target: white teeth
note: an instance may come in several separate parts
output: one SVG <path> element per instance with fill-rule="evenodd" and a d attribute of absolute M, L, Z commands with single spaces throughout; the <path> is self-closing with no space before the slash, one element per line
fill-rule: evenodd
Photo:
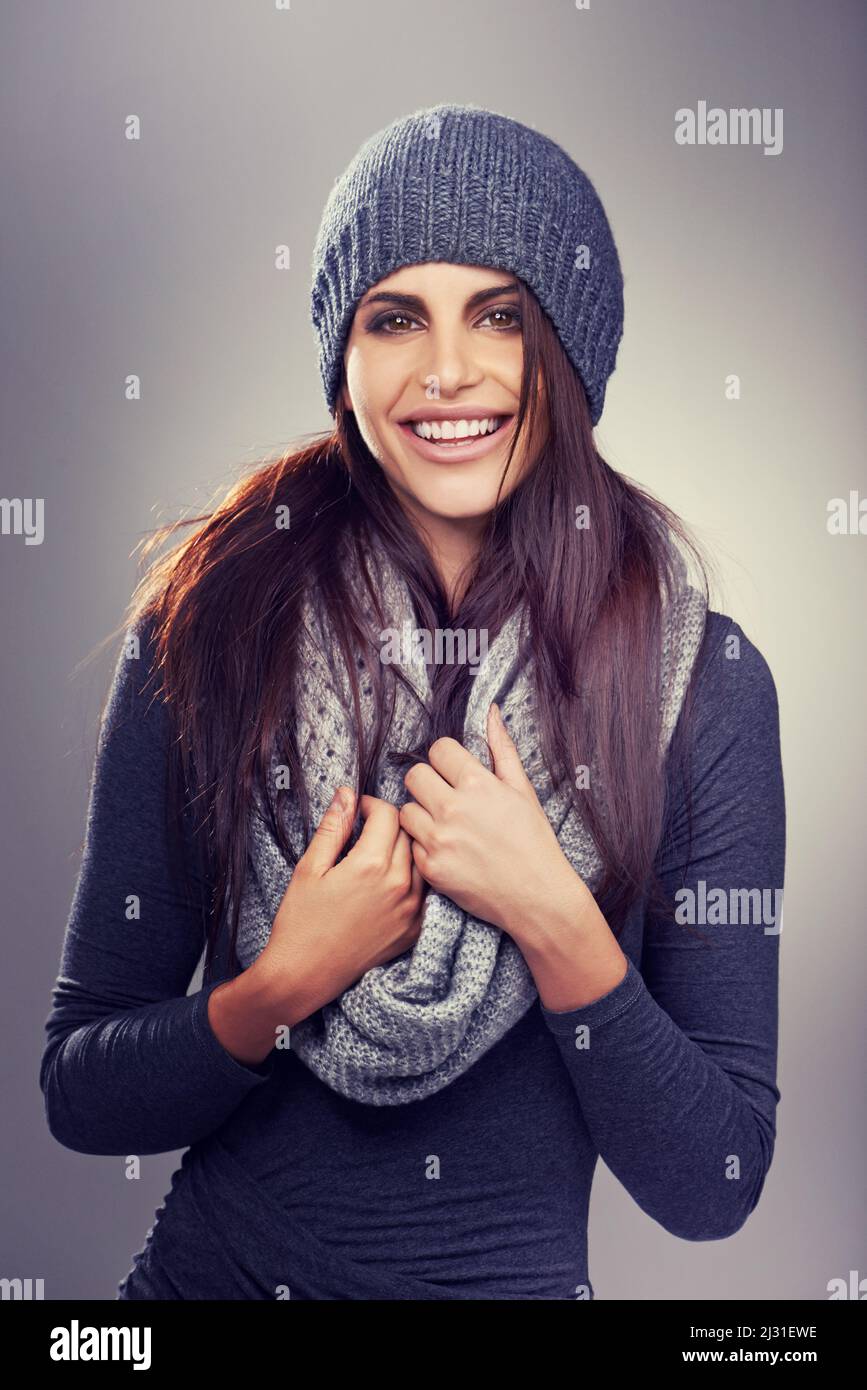
<path fill-rule="evenodd" d="M 430 440 L 458 440 L 492 433 L 501 426 L 503 417 L 490 417 L 481 420 L 477 419 L 468 420 L 416 421 L 411 422 L 412 431 L 420 437 Z"/>

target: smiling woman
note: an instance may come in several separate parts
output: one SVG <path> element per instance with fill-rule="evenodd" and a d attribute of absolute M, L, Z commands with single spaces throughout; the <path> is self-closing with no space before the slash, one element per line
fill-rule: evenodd
<path fill-rule="evenodd" d="M 517 280 L 493 276 L 488 268 L 436 262 L 405 267 L 384 278 L 360 300 L 347 339 L 341 399 L 346 410 L 353 413 L 361 439 L 389 481 L 406 512 L 426 534 L 436 550 L 444 551 L 451 563 L 472 561 L 487 520 L 499 502 L 518 486 L 539 446 L 520 436 L 516 430 L 523 372 L 522 302 L 528 297 Z"/>
<path fill-rule="evenodd" d="M 738 1231 L 760 1198 L 775 1144 L 778 934 L 721 922 L 706 934 L 674 918 L 677 892 L 782 886 L 785 824 L 775 684 L 761 655 L 730 617 L 709 611 L 701 555 L 666 505 L 608 466 L 593 441 L 623 328 L 622 276 L 610 226 L 592 182 L 558 144 L 515 120 L 477 107 L 446 105 L 407 115 L 368 139 L 330 193 L 315 247 L 311 307 L 332 431 L 242 479 L 193 533 L 154 563 L 133 597 L 97 752 L 83 866 L 72 905 L 40 1074 L 52 1134 L 87 1153 L 149 1153 L 190 1146 L 118 1296 L 125 1299 L 592 1299 L 586 1247 L 590 1184 L 599 1155 L 646 1213 L 682 1239 L 715 1240 Z M 481 634 L 482 659 L 440 660 L 444 644 L 423 641 L 395 654 L 390 634 Z M 133 885 L 141 908 L 134 930 L 117 916 Z M 204 945 L 204 987 L 186 993 Z"/>

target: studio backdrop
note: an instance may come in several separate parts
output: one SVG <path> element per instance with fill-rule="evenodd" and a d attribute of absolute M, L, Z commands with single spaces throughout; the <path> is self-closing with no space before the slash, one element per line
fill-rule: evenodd
<path fill-rule="evenodd" d="M 515 119 L 557 141 L 592 179 L 614 231 L 623 274 L 624 332 L 595 439 L 609 465 L 662 499 L 687 523 L 716 564 L 710 607 L 736 621 L 767 662 L 778 698 L 787 819 L 785 909 L 780 937 L 779 1103 L 774 1159 L 758 1206 L 742 1229 L 724 1240 L 682 1240 L 650 1218 L 601 1160 L 593 1187 L 588 1236 L 597 1299 L 824 1299 L 867 1276 L 863 1184 L 864 784 L 864 597 L 867 574 L 867 470 L 864 459 L 864 6 L 856 0 L 591 0 L 438 0 L 295 0 L 286 4 L 199 0 L 129 5 L 6 2 L 0 15 L 2 194 L 2 531 L 4 956 L 2 996 L 5 1114 L 2 1136 L 0 1277 L 43 1281 L 44 1298 L 112 1299 L 182 1157 L 174 1151 L 139 1158 L 76 1153 L 49 1134 L 39 1080 L 46 1017 L 80 862 L 99 718 L 119 647 L 103 640 L 117 628 L 140 573 L 138 546 L 156 525 L 204 512 L 240 475 L 331 427 L 309 309 L 315 235 L 330 191 L 363 140 L 399 117 L 439 103 L 471 104 Z"/>

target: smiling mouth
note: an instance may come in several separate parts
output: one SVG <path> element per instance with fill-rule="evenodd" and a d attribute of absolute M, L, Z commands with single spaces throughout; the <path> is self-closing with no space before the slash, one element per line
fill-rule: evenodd
<path fill-rule="evenodd" d="M 401 428 L 410 432 L 417 438 L 429 444 L 438 446 L 444 450 L 457 450 L 491 437 L 499 431 L 512 419 L 511 415 L 490 416 L 484 419 L 428 421 L 409 420 L 401 422 Z"/>

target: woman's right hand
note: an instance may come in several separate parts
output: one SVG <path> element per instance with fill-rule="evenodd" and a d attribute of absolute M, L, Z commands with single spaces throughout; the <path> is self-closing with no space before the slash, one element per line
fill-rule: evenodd
<path fill-rule="evenodd" d="M 289 998 L 303 1001 L 304 1017 L 341 994 L 373 966 L 383 964 L 405 952 L 419 938 L 426 884 L 413 860 L 410 835 L 401 827 L 397 808 L 387 801 L 363 794 L 358 807 L 365 820 L 361 834 L 349 853 L 337 863 L 355 821 L 355 795 L 350 787 L 337 788 L 347 804 L 333 800 L 297 864 L 274 920 L 270 937 L 255 964 L 280 996 L 280 983 L 284 980 Z"/>
<path fill-rule="evenodd" d="M 357 842 L 341 862 L 336 863 L 354 824 L 355 796 L 351 788 L 343 787 L 348 804 L 332 801 L 303 856 L 299 859 L 276 915 L 268 942 L 249 968 L 214 988 L 208 1002 L 208 1017 L 215 1036 L 232 1056 L 250 1067 L 263 1063 L 275 1044 L 279 1029 L 293 1026 L 342 993 L 373 966 L 387 962 L 407 950 L 419 937 L 427 884 L 413 861 L 410 836 L 400 826 L 397 807 L 374 796 L 362 795 L 359 808 L 366 821 Z"/>

